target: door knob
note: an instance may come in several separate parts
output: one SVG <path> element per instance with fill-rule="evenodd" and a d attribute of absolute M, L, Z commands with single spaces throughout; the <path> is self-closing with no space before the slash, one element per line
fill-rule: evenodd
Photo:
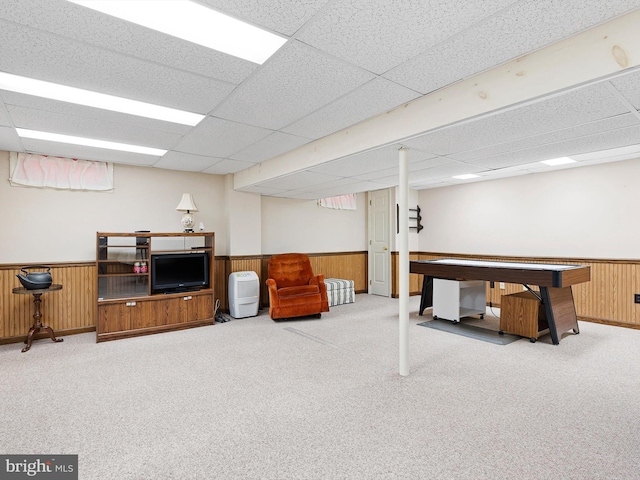
<path fill-rule="evenodd" d="M 384 246 L 386 247 L 383 247 L 383 250 L 386 250 L 384 251 L 388 250 L 388 247 Z"/>

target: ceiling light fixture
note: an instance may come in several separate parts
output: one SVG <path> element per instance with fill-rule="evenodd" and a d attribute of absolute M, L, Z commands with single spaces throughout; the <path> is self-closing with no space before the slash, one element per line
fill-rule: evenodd
<path fill-rule="evenodd" d="M 571 163 L 575 163 L 575 160 L 572 159 L 568 157 L 558 157 L 560 158 L 551 159 L 538 162 L 551 166 L 555 166 L 567 164 Z"/>
<path fill-rule="evenodd" d="M 125 1 L 101 0 L 67 0 L 74 3 L 125 20 L 132 22 L 157 31 L 259 64 L 263 63 L 285 43 L 287 39 L 188 0 L 129 0 Z"/>
<path fill-rule="evenodd" d="M 16 128 L 18 135 L 23 138 L 27 138 L 57 142 L 85 146 L 129 152 L 155 156 L 162 156 L 168 151 L 161 149 L 113 142 L 95 139 L 65 135 L 19 128 Z"/>
<path fill-rule="evenodd" d="M 480 175 L 472 174 L 465 174 L 461 175 L 453 176 L 452 178 L 465 180 L 467 179 L 478 178 L 479 176 Z"/>
<path fill-rule="evenodd" d="M 192 126 L 196 125 L 206 116 L 175 109 L 110 95 L 34 79 L 6 73 L 0 71 L 0 90 L 5 90 L 87 106 L 171 122 Z"/>

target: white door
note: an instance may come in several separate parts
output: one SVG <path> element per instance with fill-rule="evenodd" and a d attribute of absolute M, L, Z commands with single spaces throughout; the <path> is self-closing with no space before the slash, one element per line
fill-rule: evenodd
<path fill-rule="evenodd" d="M 390 227 L 391 207 L 390 205 L 391 191 L 388 189 L 369 192 L 368 221 L 369 219 L 369 293 L 389 297 L 391 293 L 390 276 L 391 259 L 390 248 L 390 238 L 391 234 Z"/>

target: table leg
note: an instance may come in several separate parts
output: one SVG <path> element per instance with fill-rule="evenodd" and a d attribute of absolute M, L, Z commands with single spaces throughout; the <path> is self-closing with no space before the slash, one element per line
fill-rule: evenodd
<path fill-rule="evenodd" d="M 33 294 L 34 300 L 34 322 L 33 326 L 29 330 L 27 338 L 25 342 L 27 345 L 20 351 L 24 352 L 28 351 L 31 347 L 34 336 L 42 330 L 45 330 L 49 335 L 53 342 L 61 342 L 65 339 L 58 339 L 56 338 L 52 328 L 48 326 L 42 324 L 41 320 L 42 316 L 40 308 L 42 293 Z"/>
<path fill-rule="evenodd" d="M 427 275 L 423 275 L 423 282 L 422 287 L 420 307 L 419 311 L 419 315 L 422 316 L 424 309 L 433 306 L 433 278 Z"/>
<path fill-rule="evenodd" d="M 563 333 L 571 329 L 578 335 L 579 329 L 571 287 L 556 288 L 550 287 L 541 287 L 540 291 L 545 308 L 549 329 L 553 344 L 559 344 L 560 338 Z"/>

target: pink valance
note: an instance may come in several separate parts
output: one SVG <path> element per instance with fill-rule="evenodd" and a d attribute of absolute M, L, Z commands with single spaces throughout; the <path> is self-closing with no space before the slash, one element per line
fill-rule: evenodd
<path fill-rule="evenodd" d="M 10 180 L 11 185 L 18 186 L 45 187 L 60 189 L 102 191 L 113 191 L 113 166 L 109 163 L 26 153 L 10 152 L 10 167 L 11 171 Z"/>
<path fill-rule="evenodd" d="M 356 210 L 356 194 L 347 194 L 344 195 L 326 198 L 318 200 L 318 205 L 322 207 L 337 209 L 352 210 Z"/>

